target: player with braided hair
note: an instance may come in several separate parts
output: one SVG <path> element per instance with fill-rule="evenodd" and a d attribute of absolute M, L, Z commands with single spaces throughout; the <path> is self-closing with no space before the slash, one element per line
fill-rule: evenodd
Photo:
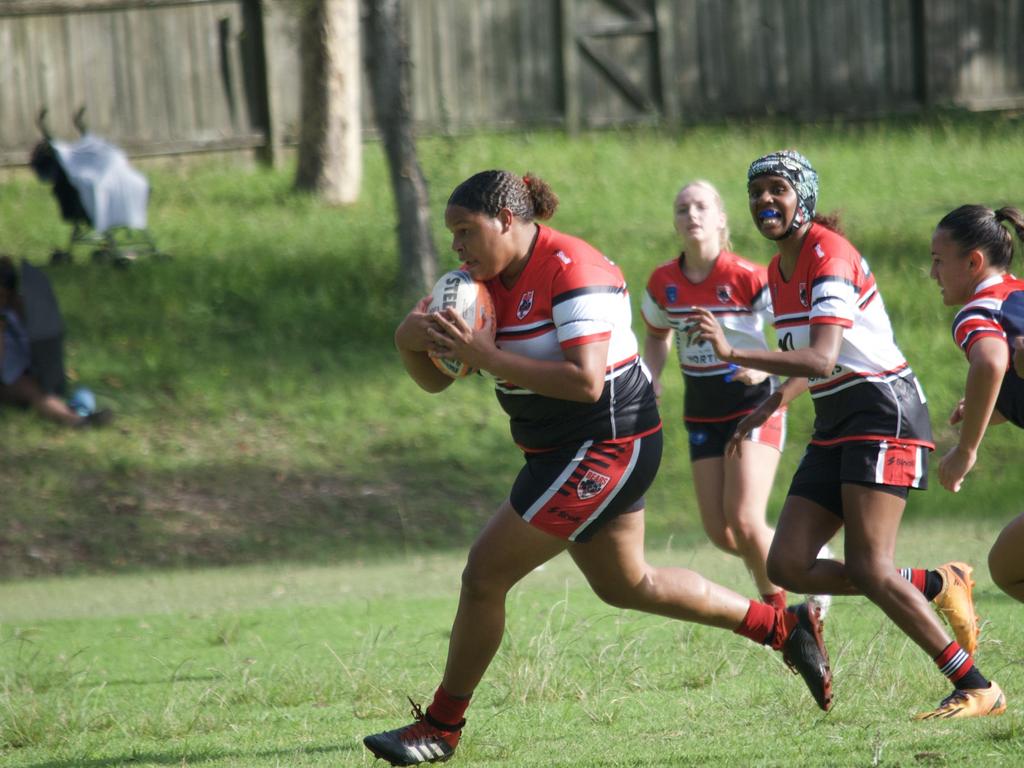
<path fill-rule="evenodd" d="M 928 452 L 934 448 L 924 393 L 898 347 L 874 277 L 865 259 L 835 228 L 837 222 L 816 216 L 818 177 L 810 162 L 798 152 L 786 149 L 754 160 L 748 171 L 748 205 L 758 231 L 779 246 L 767 270 L 780 351 L 734 348 L 711 312 L 696 309 L 698 333 L 722 361 L 791 377 L 739 423 L 727 451 L 742 452 L 746 436 L 801 393 L 810 390 L 815 412 L 814 434 L 792 481 L 768 557 L 768 577 L 786 589 L 817 594 L 864 595 L 881 608 L 899 628 L 932 657 L 956 690 L 933 711 L 920 714 L 919 718 L 950 718 L 1001 714 L 1006 708 L 1001 688 L 983 676 L 971 657 L 977 634 L 967 565 L 953 562 L 935 571 L 895 568 L 892 557 L 909 489 L 926 487 Z M 845 562 L 817 556 L 820 548 L 845 525 Z M 931 597 L 942 611 L 955 610 L 949 618 L 958 639 L 951 641 L 935 613 L 927 607 Z"/>
<path fill-rule="evenodd" d="M 931 277 L 938 283 L 946 306 L 961 306 L 952 325 L 953 338 L 970 362 L 964 395 L 949 417 L 950 424 L 960 424 L 959 440 L 939 463 L 939 480 L 945 489 L 959 493 L 964 480 L 975 464 L 978 449 L 989 425 L 1008 421 L 1024 429 L 1024 281 L 1009 273 L 1014 253 L 1013 235 L 1007 225 L 1024 241 L 1024 214 L 1014 206 L 996 210 L 980 205 L 964 205 L 945 215 L 938 224 L 933 235 Z M 1020 514 L 1003 529 L 989 553 L 989 567 L 993 580 L 1003 591 L 1024 603 L 1024 566 L 1020 557 L 1024 549 L 1024 514 Z"/>
<path fill-rule="evenodd" d="M 528 573 L 567 550 L 597 595 L 612 605 L 726 629 L 782 652 L 783 659 L 800 673 L 823 710 L 831 703 L 830 671 L 816 616 L 804 604 L 788 610 L 748 599 L 687 569 L 650 566 L 644 553 L 644 495 L 659 467 L 662 449 L 661 423 L 649 372 L 639 356 L 626 283 L 619 268 L 586 242 L 540 224 L 555 212 L 558 199 L 543 180 L 506 171 L 484 171 L 461 183 L 450 196 L 444 218 L 463 269 L 486 284 L 494 301 L 496 327 L 474 330 L 452 309 L 430 314 L 423 299 L 396 330 L 395 341 L 408 375 L 424 390 L 439 393 L 454 381 L 435 367 L 428 356 L 452 357 L 494 376 L 499 403 L 510 417 L 512 437 L 524 453 L 525 463 L 511 490 L 474 542 L 465 568 L 442 681 L 425 712 L 414 704 L 415 723 L 364 738 L 367 749 L 396 766 L 448 760 L 458 745 L 470 700 L 504 637 L 506 593 Z"/>

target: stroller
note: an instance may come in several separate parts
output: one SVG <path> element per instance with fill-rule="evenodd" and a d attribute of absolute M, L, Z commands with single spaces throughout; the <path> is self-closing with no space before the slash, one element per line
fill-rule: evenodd
<path fill-rule="evenodd" d="M 74 123 L 80 134 L 79 140 L 71 143 L 54 140 L 46 125 L 46 109 L 42 110 L 36 122 L 44 138 L 32 151 L 29 164 L 41 181 L 51 183 L 60 208 L 62 219 L 73 224 L 67 249 L 54 249 L 51 255 L 51 264 L 72 262 L 76 247 L 91 247 L 93 260 L 124 266 L 141 256 L 162 256 L 147 229 L 148 182 L 142 174 L 132 168 L 122 150 L 88 132 L 83 121 L 84 107 L 74 115 Z"/>

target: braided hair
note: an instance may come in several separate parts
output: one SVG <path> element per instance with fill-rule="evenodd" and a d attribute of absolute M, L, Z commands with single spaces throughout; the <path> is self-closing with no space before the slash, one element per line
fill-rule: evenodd
<path fill-rule="evenodd" d="M 946 230 L 954 241 L 965 251 L 979 250 L 984 253 L 990 265 L 1001 270 L 1008 270 L 1012 261 L 1014 251 L 1012 234 L 1002 223 L 1007 222 L 1011 225 L 1020 240 L 1024 243 L 1024 215 L 1018 208 L 1006 206 L 996 210 L 980 205 L 970 204 L 961 206 L 947 214 L 938 222 L 937 229 Z"/>
<path fill-rule="evenodd" d="M 509 209 L 515 217 L 527 222 L 549 219 L 554 214 L 559 202 L 557 197 L 548 184 L 538 177 L 528 173 L 521 177 L 509 171 L 501 170 L 488 170 L 473 175 L 457 186 L 449 198 L 447 205 L 460 207 L 494 217 L 503 208 Z"/>

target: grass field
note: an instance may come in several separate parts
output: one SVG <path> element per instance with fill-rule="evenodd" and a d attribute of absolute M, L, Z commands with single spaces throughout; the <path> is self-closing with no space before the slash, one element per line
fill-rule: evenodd
<path fill-rule="evenodd" d="M 118 412 L 109 431 L 61 432 L 24 412 L 0 410 L 0 765 L 28 767 L 370 765 L 358 738 L 406 720 L 405 693 L 426 700 L 438 681 L 465 545 L 504 494 L 520 460 L 484 380 L 463 381 L 438 398 L 422 394 L 403 374 L 390 343 L 405 306 L 395 294 L 394 212 L 380 147 L 367 144 L 364 197 L 340 211 L 291 192 L 291 173 L 210 163 L 176 171 L 152 167 L 151 230 L 172 259 L 119 270 L 80 259 L 50 272 L 66 314 L 71 375 Z M 907 719 L 946 693 L 931 663 L 862 600 L 841 600 L 828 624 L 839 697 L 833 714 L 819 715 L 800 683 L 770 654 L 726 633 L 615 611 L 600 604 L 562 560 L 531 576 L 510 598 L 509 637 L 475 703 L 459 763 L 529 766 L 949 766 L 1022 764 L 1022 612 L 988 582 L 984 555 L 1000 527 L 1024 506 L 1018 430 L 994 428 L 962 493 L 913 493 L 899 550 L 901 564 L 935 564 L 956 557 L 979 563 L 979 600 L 987 625 L 981 667 L 1007 689 L 1012 712 L 993 722 L 917 725 Z M 745 214 L 745 167 L 756 155 L 787 145 L 804 150 L 822 174 L 821 211 L 841 209 L 848 236 L 871 261 L 901 344 L 929 394 L 940 451 L 955 437 L 944 421 L 961 390 L 966 365 L 949 338 L 950 312 L 927 277 L 930 231 L 942 214 L 963 202 L 1024 205 L 1024 133 L 1019 116 L 984 116 L 853 125 L 726 125 L 679 132 L 611 132 L 570 138 L 554 133 L 424 139 L 419 148 L 431 189 L 442 268 L 454 267 L 440 215 L 448 190 L 472 172 L 491 166 L 533 171 L 550 181 L 563 203 L 552 225 L 590 240 L 624 267 L 636 307 L 649 270 L 676 253 L 670 203 L 682 182 L 704 176 L 723 190 L 738 252 L 764 262 L 771 253 Z M 692 566 L 749 594 L 740 565 L 706 546 L 695 513 L 680 418 L 681 382 L 671 373 L 665 379 L 666 460 L 648 499 L 652 560 Z M 41 264 L 68 235 L 49 190 L 31 179 L 0 182 L 1 251 Z M 796 405 L 768 517 L 774 518 L 811 426 L 808 402 Z"/>
<path fill-rule="evenodd" d="M 407 695 L 428 700 L 439 679 L 463 558 L 440 554 L 333 566 L 267 566 L 32 581 L 0 586 L 0 765 L 16 768 L 358 766 L 374 764 L 360 737 L 408 721 Z M 452 764 L 480 766 L 988 766 L 1018 767 L 1024 747 L 1024 724 L 1019 703 L 1024 697 L 1024 633 L 1019 608 L 981 576 L 976 597 L 985 622 L 978 659 L 983 670 L 1004 685 L 1012 710 L 1001 718 L 951 723 L 912 723 L 909 718 L 946 694 L 945 682 L 926 657 L 862 598 L 838 598 L 825 627 L 835 672 L 836 704 L 827 716 L 816 709 L 799 678 L 787 672 L 776 655 L 727 632 L 611 609 L 594 598 L 568 558 L 562 556 L 526 579 L 510 596 L 506 642 L 471 706 L 466 735 Z M 993 533 L 990 527 L 911 523 L 901 540 L 899 563 L 912 564 L 961 555 L 979 562 Z M 751 588 L 739 562 L 704 545 L 682 549 L 670 544 L 650 553 L 653 562 L 690 566 L 748 594 Z"/>

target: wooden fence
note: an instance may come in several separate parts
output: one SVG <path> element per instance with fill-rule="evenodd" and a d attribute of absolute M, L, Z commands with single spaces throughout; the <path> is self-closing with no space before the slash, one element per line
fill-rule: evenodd
<path fill-rule="evenodd" d="M 980 109 L 1024 107 L 1024 0 L 405 0 L 413 77 L 413 112 L 422 133 L 561 124 L 571 130 L 629 123 L 694 122 L 740 116 L 790 115 L 803 119 L 879 115 L 951 106 Z M 54 135 L 72 136 L 71 115 L 84 104 L 89 127 L 137 154 L 169 154 L 216 149 L 251 149 L 295 141 L 299 119 L 299 0 L 0 0 L 0 164 L 22 164 L 39 136 L 36 115 L 45 105 Z M 367 86 L 364 90 L 364 124 L 372 129 Z"/>

